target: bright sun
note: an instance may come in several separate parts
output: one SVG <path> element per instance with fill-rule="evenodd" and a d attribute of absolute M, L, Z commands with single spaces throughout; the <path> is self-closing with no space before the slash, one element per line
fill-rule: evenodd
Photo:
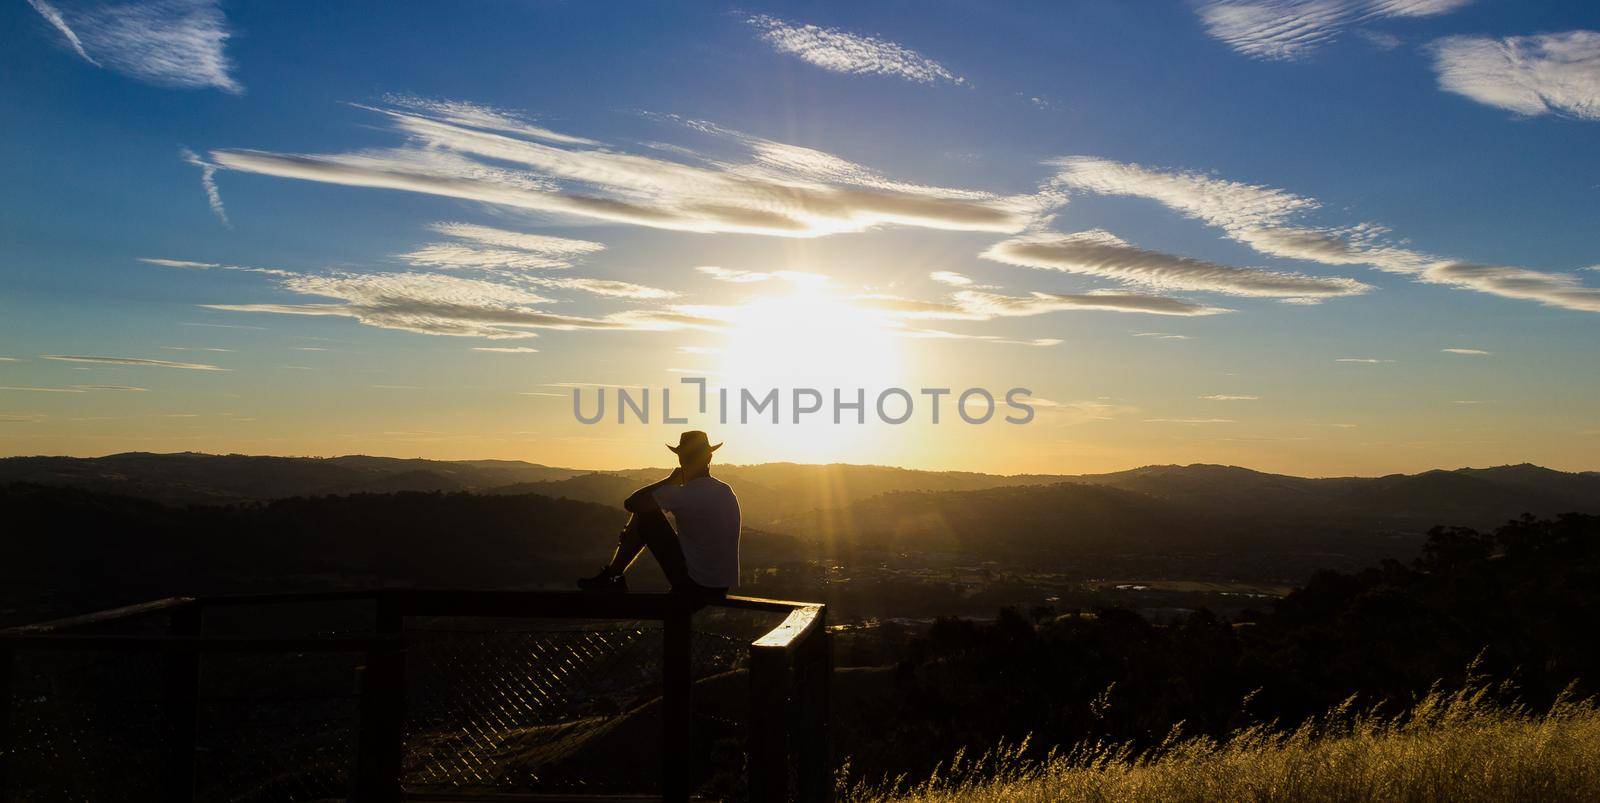
<path fill-rule="evenodd" d="M 844 454 L 843 445 L 851 440 L 840 435 L 851 431 L 832 426 L 833 392 L 837 387 L 846 401 L 854 401 L 856 388 L 866 388 L 869 422 L 873 415 L 870 406 L 878 390 L 898 384 L 902 374 L 900 343 L 892 322 L 874 311 L 862 309 L 829 293 L 825 287 L 801 285 L 785 295 L 747 300 L 733 315 L 724 348 L 718 383 L 736 397 L 741 387 L 760 395 L 773 386 L 780 390 L 780 426 L 742 427 L 741 437 L 761 441 L 757 446 L 772 459 L 825 460 Z M 800 425 L 792 424 L 792 390 L 803 387 L 816 388 L 823 396 L 823 410 L 805 417 Z"/>
<path fill-rule="evenodd" d="M 817 387 L 826 391 L 831 388 L 880 387 L 893 380 L 898 364 L 897 339 L 887 321 L 872 311 L 860 309 L 817 288 L 800 287 L 787 295 L 754 299 L 741 306 L 735 314 L 724 349 L 723 379 L 730 387 Z"/>

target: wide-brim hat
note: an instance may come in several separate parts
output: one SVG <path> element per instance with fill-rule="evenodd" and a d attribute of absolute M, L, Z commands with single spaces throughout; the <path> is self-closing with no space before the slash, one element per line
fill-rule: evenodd
<path fill-rule="evenodd" d="M 722 447 L 722 443 L 711 445 L 705 432 L 695 430 L 683 432 L 680 436 L 680 440 L 677 447 L 667 443 L 667 448 L 676 454 L 696 454 L 702 452 L 711 453 Z"/>

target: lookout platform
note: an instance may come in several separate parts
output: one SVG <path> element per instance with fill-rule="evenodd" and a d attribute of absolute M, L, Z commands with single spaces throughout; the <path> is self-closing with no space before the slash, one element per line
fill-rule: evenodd
<path fill-rule="evenodd" d="M 608 801 L 722 799 L 826 801 L 833 789 L 828 707 L 832 657 L 824 605 L 734 596 L 700 608 L 665 593 L 599 593 L 386 588 L 326 592 L 170 598 L 0 631 L 0 801 L 37 799 L 44 790 L 94 800 Z"/>

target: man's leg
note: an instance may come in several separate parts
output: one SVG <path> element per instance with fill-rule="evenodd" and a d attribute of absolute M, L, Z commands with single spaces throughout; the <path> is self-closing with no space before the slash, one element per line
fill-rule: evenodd
<path fill-rule="evenodd" d="M 593 576 L 579 579 L 577 584 L 580 589 L 587 591 L 601 591 L 624 592 L 628 590 L 624 575 L 646 545 L 646 539 L 640 525 L 640 516 L 636 514 L 631 516 L 618 536 L 618 543 L 612 557 L 599 573 Z"/>
<path fill-rule="evenodd" d="M 685 559 L 677 533 L 663 512 L 656 510 L 637 514 L 633 518 L 636 532 L 644 546 L 648 546 L 672 587 L 678 589 L 692 586 L 693 582 L 689 577 Z"/>
<path fill-rule="evenodd" d="M 638 514 L 633 514 L 629 519 L 619 535 L 618 544 L 613 556 L 606 567 L 606 572 L 619 577 L 625 573 L 646 545 L 646 540 L 640 531 Z"/>

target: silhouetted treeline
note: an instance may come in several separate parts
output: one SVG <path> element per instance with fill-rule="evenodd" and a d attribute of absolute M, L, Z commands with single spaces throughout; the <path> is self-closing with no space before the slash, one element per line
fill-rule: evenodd
<path fill-rule="evenodd" d="M 22 619 L 43 611 L 78 611 L 163 595 L 393 584 L 447 587 L 503 587 L 571 576 L 573 568 L 599 562 L 609 534 L 619 530 L 627 514 L 605 506 L 533 495 L 485 496 L 462 493 L 412 492 L 290 499 L 216 506 L 169 507 L 155 502 L 67 488 L 14 484 L 0 487 L 0 512 L 7 530 L 0 542 L 0 613 L 0 619 Z"/>
<path fill-rule="evenodd" d="M 1244 724 L 1270 722 L 1291 725 L 1356 695 L 1357 705 L 1398 710 L 1438 680 L 1459 681 L 1467 670 L 1510 681 L 1505 691 L 1534 706 L 1547 705 L 1574 680 L 1581 694 L 1600 689 L 1600 640 L 1593 635 L 1600 616 L 1600 517 L 1572 514 L 1549 520 L 1525 518 L 1486 533 L 1464 528 L 1434 528 L 1420 557 L 1409 563 L 1390 561 L 1358 573 L 1322 572 L 1268 611 L 1230 623 L 1202 610 L 1171 626 L 1155 626 L 1124 609 L 1062 614 L 1049 609 L 1003 610 L 992 623 L 945 618 L 912 643 L 895 669 L 893 691 L 844 715 L 841 751 L 854 755 L 854 769 L 867 775 L 926 771 L 931 763 L 961 747 L 982 752 L 1000 741 L 1032 734 L 1039 749 L 1099 737 L 1155 745 L 1180 724 L 1185 734 L 1223 735 Z"/>

